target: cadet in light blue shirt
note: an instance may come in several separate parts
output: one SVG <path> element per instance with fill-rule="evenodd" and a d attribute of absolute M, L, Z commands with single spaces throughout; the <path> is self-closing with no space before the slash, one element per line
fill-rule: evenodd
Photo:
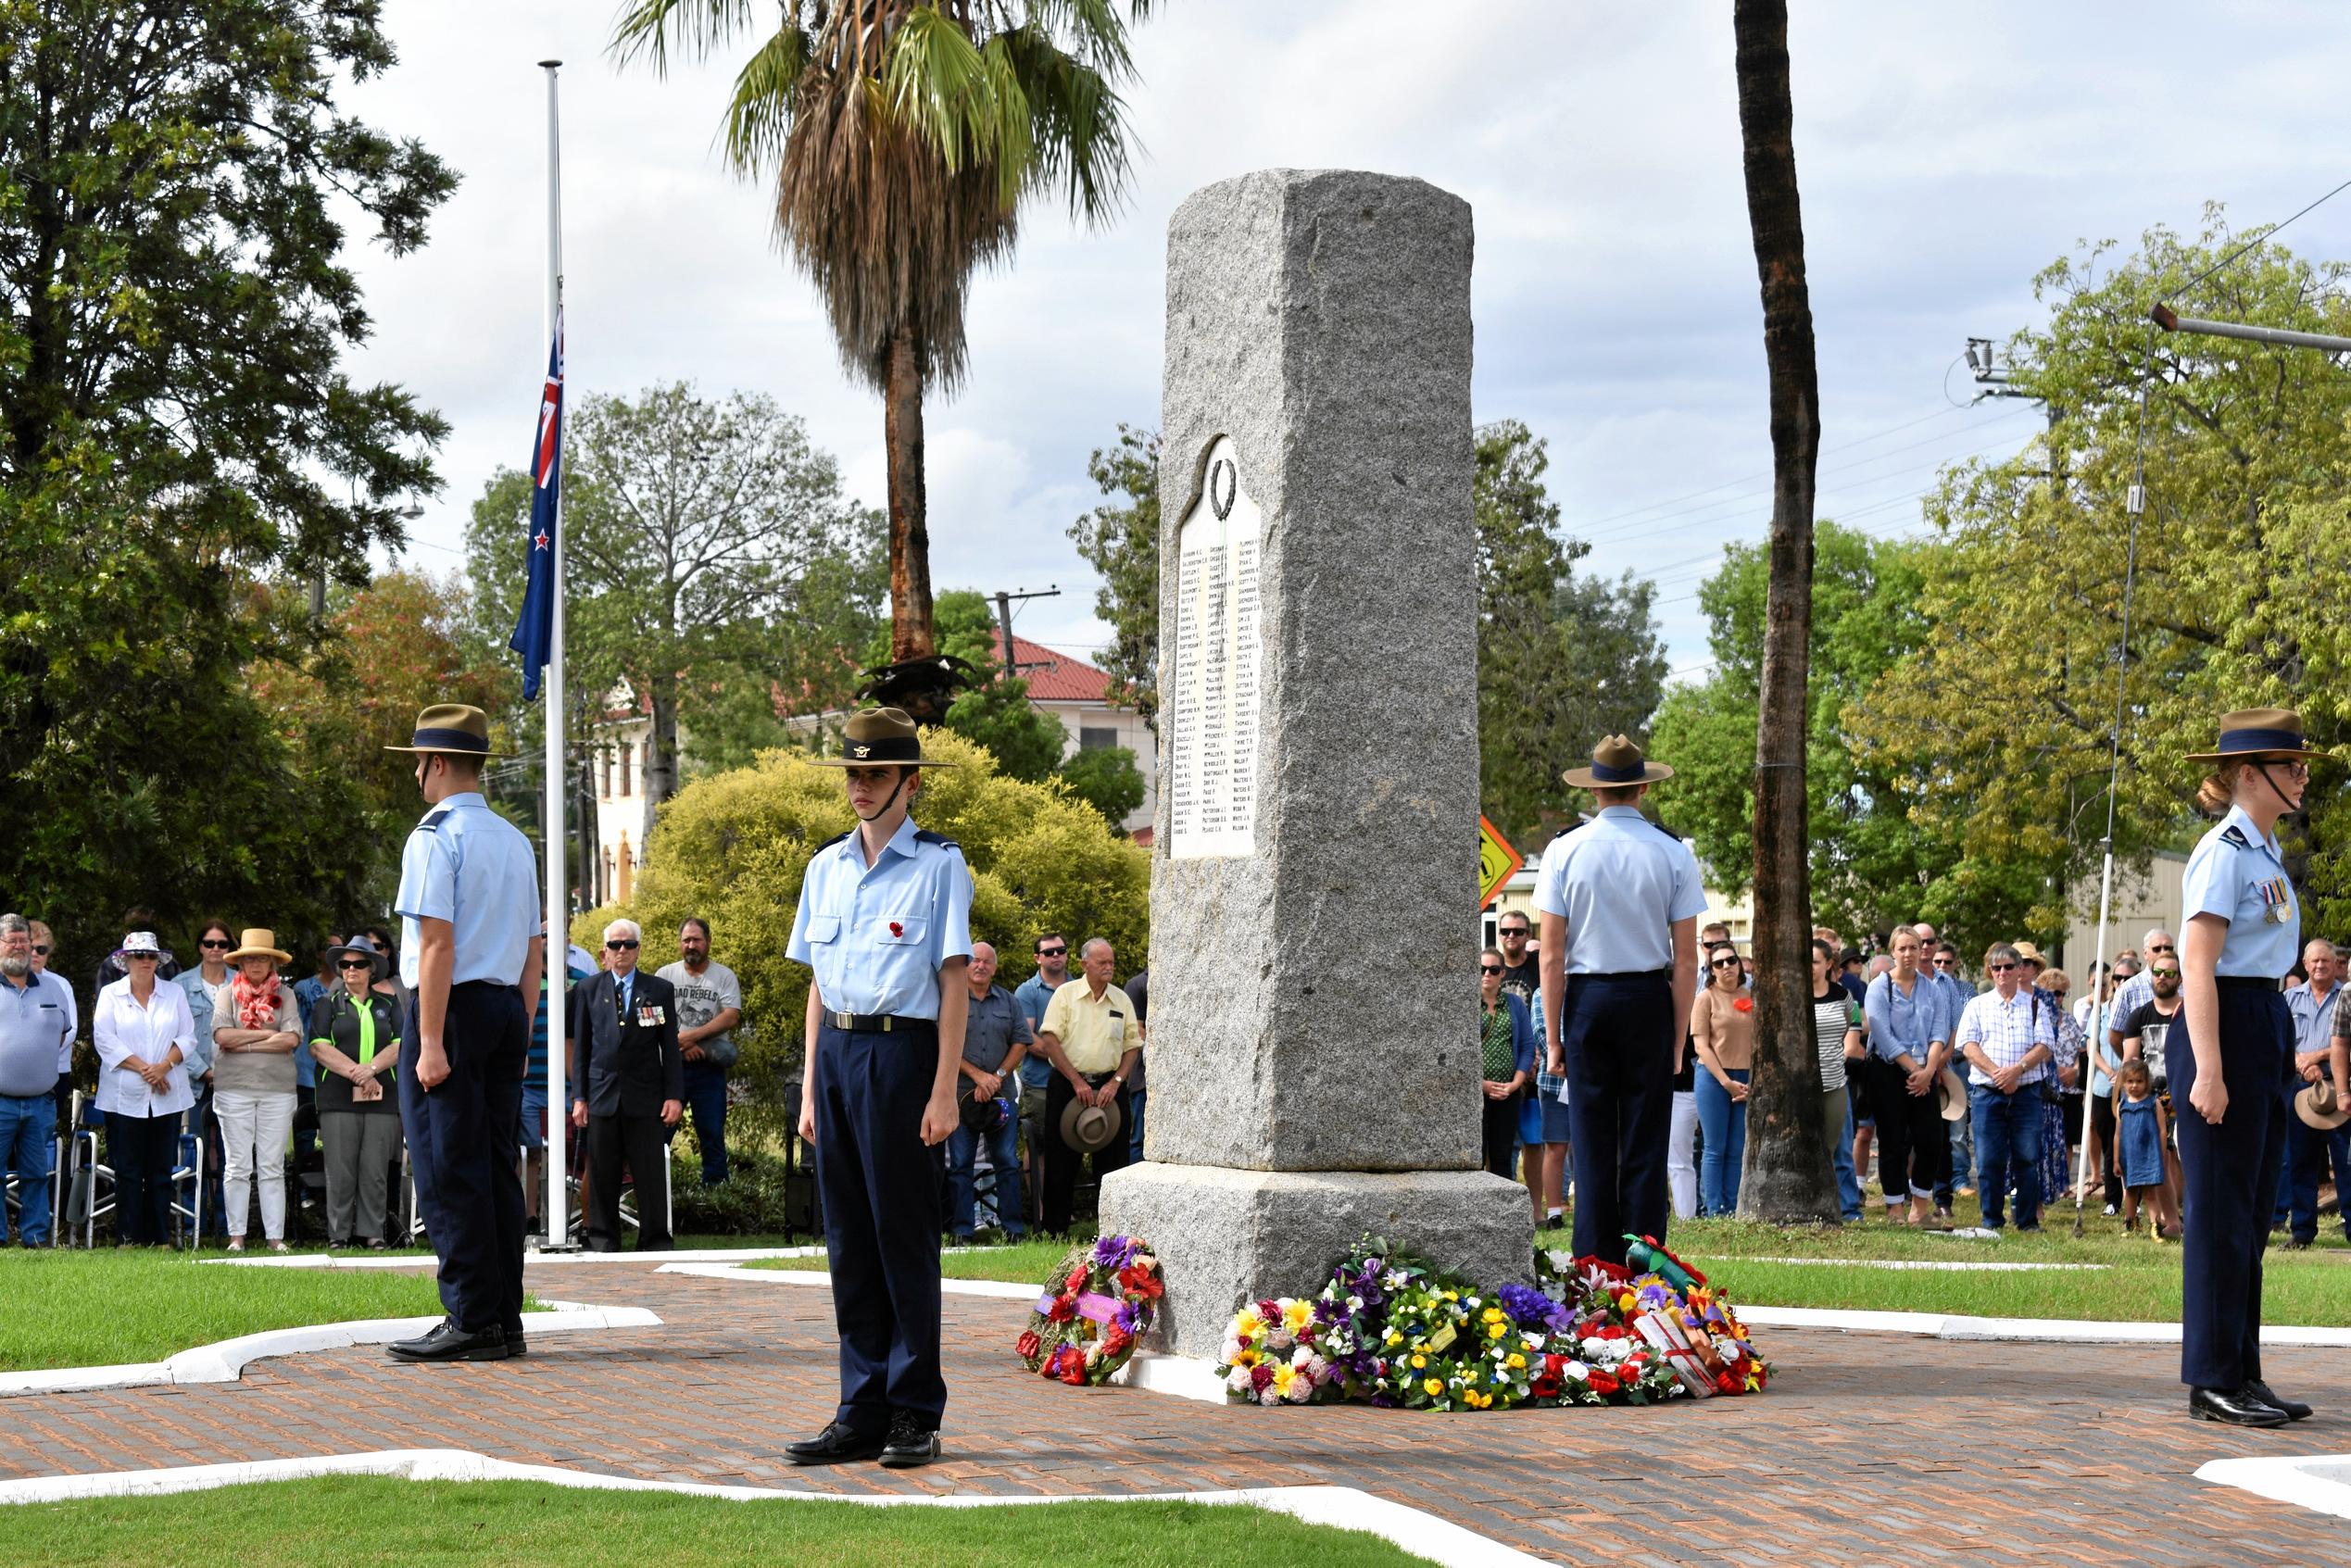
<path fill-rule="evenodd" d="M 2277 984 L 2293 963 L 2301 941 L 2298 906 L 2274 832 L 2279 818 L 2301 807 L 2312 758 L 2298 714 L 2274 708 L 2225 714 L 2216 752 L 2194 757 L 2214 766 L 2198 793 L 2199 805 L 2227 814 L 2193 850 L 2184 873 L 2181 955 L 2182 1005 L 2166 1050 L 2187 1219 L 2183 1245 L 2182 1381 L 2191 1386 L 2190 1414 L 2237 1425 L 2273 1426 L 2311 1414 L 2308 1406 L 2275 1395 L 2261 1378 L 2261 1256 L 2268 1240 L 2289 1113 L 2282 1090 L 2292 1062 L 2293 1020 Z"/>
<path fill-rule="evenodd" d="M 405 845 L 396 910 L 402 918 L 401 972 L 414 997 L 396 1079 L 420 1206 L 440 1261 L 438 1286 L 448 1317 L 433 1332 L 389 1347 L 396 1359 L 411 1361 L 497 1360 L 522 1352 L 522 1285 L 525 1208 L 519 1167 L 522 1089 L 530 1052 L 531 1010 L 523 997 L 536 997 L 544 953 L 536 856 L 520 830 L 490 810 L 479 789 L 483 763 L 490 755 L 485 715 L 468 705 L 441 705 L 423 710 L 409 746 L 386 748 L 415 754 L 420 789 L 431 808 Z"/>
<path fill-rule="evenodd" d="M 1672 769 L 1646 759 L 1638 745 L 1618 734 L 1596 746 L 1590 768 L 1567 771 L 1564 782 L 1593 792 L 1599 809 L 1590 822 L 1556 838 L 1544 854 L 1533 899 L 1540 918 L 1540 976 L 1549 1073 L 1565 1077 L 1576 1193 L 1573 1252 L 1622 1263 L 1627 1233 L 1665 1240 L 1669 1212 L 1666 1156 L 1670 1124 L 1675 1051 L 1691 1013 L 1696 981 L 1696 921 L 1707 902 L 1695 858 L 1684 843 L 1640 813 L 1637 803 L 1652 784 L 1672 777 Z"/>
<path fill-rule="evenodd" d="M 943 1219 L 944 1142 L 958 1125 L 955 1089 L 965 1040 L 973 883 L 959 846 L 941 834 L 918 829 L 909 816 L 928 769 L 956 765 L 924 755 L 916 724 L 901 709 L 886 708 L 858 712 L 845 725 L 842 755 L 818 763 L 841 769 L 857 827 L 815 850 L 807 866 L 786 955 L 815 971 L 808 999 L 800 1136 L 813 1142 L 840 1340 L 841 1395 L 834 1419 L 817 1436 L 786 1445 L 786 1457 L 800 1465 L 874 1459 L 897 1469 L 927 1463 L 940 1453 L 937 1433 L 947 1397 L 940 1355 L 940 1236 Z"/>

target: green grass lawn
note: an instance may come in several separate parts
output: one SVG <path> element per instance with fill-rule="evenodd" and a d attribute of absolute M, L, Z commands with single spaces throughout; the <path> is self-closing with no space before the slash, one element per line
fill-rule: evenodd
<path fill-rule="evenodd" d="M 1315 1568 L 1382 1568 L 1427 1562 L 1368 1534 L 1314 1525 L 1254 1508 L 1166 1502 L 1087 1503 L 973 1509 L 886 1508 L 797 1499 L 745 1502 L 660 1494 L 587 1491 L 530 1482 L 421 1483 L 385 1477 L 334 1477 L 232 1487 L 193 1494 L 12 1507 L 0 1515 L 8 1561 L 68 1568 L 308 1568 L 325 1560 L 342 1568 L 767 1568 L 775 1562 L 878 1568 L 1032 1568 L 1038 1563 L 1078 1559 L 1135 1568 L 1180 1568 L 1249 1562 L 1314 1563 Z"/>
<path fill-rule="evenodd" d="M 51 1251 L 14 1248 L 0 1252 L 0 1372 L 159 1361 L 179 1350 L 267 1329 L 374 1318 L 436 1315 L 442 1311 L 432 1274 L 396 1272 L 235 1267 L 199 1263 L 182 1254 L 150 1250 Z"/>
<path fill-rule="evenodd" d="M 2119 1221 L 2089 1210 L 2081 1241 L 2073 1239 L 2071 1208 L 2047 1213 L 2044 1232 L 2033 1236 L 2006 1230 L 1995 1242 L 1922 1234 L 1876 1220 L 1844 1227 L 1784 1229 L 1728 1220 L 1676 1221 L 1668 1239 L 1677 1253 L 1711 1276 L 1741 1304 L 2106 1321 L 2179 1321 L 2181 1309 L 2181 1248 L 2122 1232 Z M 2340 1326 L 2351 1323 L 2351 1252 L 2337 1230 L 2307 1252 L 2287 1252 L 2273 1247 L 2265 1260 L 2265 1321 L 2275 1325 Z M 1027 1241 L 945 1254 L 941 1262 L 947 1277 L 1037 1284 L 1062 1257 L 1066 1243 Z M 1952 1262 L 2057 1262 L 2103 1265 L 2098 1271 L 1903 1271 L 1834 1266 L 1837 1261 L 1928 1261 Z M 761 1269 L 823 1270 L 826 1260 L 814 1256 L 753 1262 Z M 1956 1204 L 1956 1223 L 1972 1226 L 1979 1216 L 1972 1199 Z M 1292 1292 L 1315 1293 L 1323 1281 L 1298 1281 Z M 1564 1249 L 1567 1234 L 1546 1232 L 1545 1239 Z"/>

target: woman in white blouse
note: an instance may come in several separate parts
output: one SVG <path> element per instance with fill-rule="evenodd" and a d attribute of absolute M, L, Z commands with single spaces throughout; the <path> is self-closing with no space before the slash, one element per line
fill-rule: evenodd
<path fill-rule="evenodd" d="M 132 932 L 113 956 L 127 973 L 100 991 L 92 1022 L 101 1073 L 95 1101 L 106 1121 L 107 1158 L 114 1171 L 118 1243 L 124 1245 L 163 1245 L 168 1238 L 177 1139 L 184 1114 L 194 1105 L 185 1062 L 195 1045 L 194 1023 L 185 995 L 177 985 L 157 984 L 157 965 L 169 957 L 150 932 Z"/>

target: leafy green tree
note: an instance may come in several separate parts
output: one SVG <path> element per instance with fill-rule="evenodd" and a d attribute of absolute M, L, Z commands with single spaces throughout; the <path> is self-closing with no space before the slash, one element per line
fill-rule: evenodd
<path fill-rule="evenodd" d="M 400 544 L 407 496 L 438 487 L 429 458 L 445 425 L 396 386 L 354 383 L 341 366 L 371 326 L 345 251 L 346 222 L 362 222 L 396 256 L 416 247 L 456 177 L 427 151 L 347 117 L 335 104 L 340 79 L 371 79 L 395 58 L 372 3 L 308 7 L 271 0 L 56 0 L 0 6 L 0 748 L 31 810 L 0 853 L 0 880 L 69 932 L 135 900 L 153 904 L 169 928 L 216 904 L 297 931 L 346 916 L 367 888 L 370 853 L 339 836 L 363 812 L 346 759 L 287 742 L 243 684 L 256 660 L 300 654 L 321 632 L 273 583 L 324 568 L 346 584 L 364 582 L 369 547 Z"/>
<path fill-rule="evenodd" d="M 1093 451 L 1087 471 L 1104 495 L 1112 498 L 1072 523 L 1069 533 L 1080 555 L 1101 578 L 1094 606 L 1099 618 L 1112 627 L 1113 641 L 1097 661 L 1113 683 L 1114 700 L 1137 709 L 1156 729 L 1161 514 L 1159 494 L 1160 441 L 1157 433 L 1120 424 L 1117 445 Z"/>
<path fill-rule="evenodd" d="M 1113 746 L 1076 750 L 1059 767 L 1058 777 L 1073 795 L 1093 806 L 1115 829 L 1141 806 L 1145 794 L 1144 781 L 1131 748 Z"/>
<path fill-rule="evenodd" d="M 1927 505 L 1950 546 L 1926 559 L 1921 601 L 1927 634 L 1848 715 L 1859 757 L 1917 782 L 1917 820 L 1989 867 L 2031 868 L 2027 928 L 2044 935 L 2061 926 L 2067 908 L 2093 899 L 2103 836 L 2141 388 L 2146 388 L 2145 508 L 2139 533 L 2114 847 L 2125 865 L 2192 838 L 2201 826 L 2187 804 L 2198 766 L 2183 757 L 2207 744 L 2219 711 L 2276 701 L 2301 708 L 2316 744 L 2340 747 L 2351 735 L 2341 609 L 2350 593 L 2339 535 L 2351 484 L 2351 379 L 2319 354 L 2147 329 L 2148 307 L 2165 299 L 2196 315 L 2338 334 L 2351 331 L 2344 263 L 2311 263 L 2265 241 L 2181 297 L 2172 296 L 2237 245 L 2214 210 L 2194 242 L 2155 228 L 2128 257 L 2101 244 L 2054 263 L 2034 281 L 2051 319 L 2011 343 L 2012 382 L 2053 410 L 2051 432 L 2018 458 L 1955 470 Z M 2351 800 L 2322 767 L 2307 819 L 2287 828 L 2313 924 L 2328 929 L 2351 918 Z"/>
<path fill-rule="evenodd" d="M 930 660 L 936 649 L 924 472 L 924 399 L 926 390 L 954 391 L 965 370 L 964 300 L 976 267 L 1010 257 L 1023 205 L 1053 194 L 1089 223 L 1108 220 L 1128 181 L 1127 127 L 1118 88 L 1134 75 L 1127 28 L 1149 18 L 1151 0 L 869 0 L 857 6 L 795 0 L 758 9 L 736 0 L 628 0 L 615 30 L 614 51 L 665 71 L 672 49 L 699 58 L 741 38 L 757 43 L 726 111 L 728 160 L 747 178 L 775 176 L 778 229 L 788 250 L 826 297 L 845 367 L 884 395 L 893 661 L 905 668 L 884 689 L 928 721 L 944 710 L 951 689 Z"/>
<path fill-rule="evenodd" d="M 1478 691 L 1482 811 L 1522 848 L 1538 838 L 1545 822 L 1576 809 L 1578 797 L 1560 781 L 1561 772 L 1588 762 L 1593 744 L 1606 734 L 1644 733 L 1661 695 L 1666 665 L 1652 611 L 1653 587 L 1629 576 L 1616 584 L 1574 573 L 1590 546 L 1559 533 L 1559 512 L 1542 485 L 1547 446 L 1518 421 L 1504 420 L 1477 431 L 1475 508 L 1478 531 L 1479 646 Z"/>

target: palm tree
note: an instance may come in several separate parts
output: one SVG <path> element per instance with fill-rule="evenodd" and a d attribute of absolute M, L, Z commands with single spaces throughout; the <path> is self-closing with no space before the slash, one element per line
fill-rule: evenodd
<path fill-rule="evenodd" d="M 1134 75 L 1127 30 L 1148 19 L 1153 0 L 780 0 L 771 32 L 751 0 L 626 0 L 613 37 L 616 55 L 665 71 L 673 50 L 699 59 L 742 37 L 757 44 L 739 71 L 725 116 L 725 156 L 747 179 L 775 177 L 778 237 L 825 295 L 845 366 L 883 395 L 887 471 L 892 663 L 871 673 L 868 689 L 936 721 L 959 681 L 957 664 L 938 656 L 933 624 L 924 465 L 923 402 L 926 390 L 955 391 L 965 372 L 964 297 L 976 266 L 1010 256 L 1021 207 L 1038 194 L 1062 194 L 1073 216 L 1095 225 L 1113 217 L 1127 187 L 1129 133 L 1118 88 Z"/>
<path fill-rule="evenodd" d="M 1763 305 L 1774 477 L 1754 826 L 1756 991 L 1754 1073 L 1750 1100 L 1748 1154 L 1741 1188 L 1740 1217 L 1779 1223 L 1837 1220 L 1840 1207 L 1819 1112 L 1822 1096 L 1810 1004 L 1808 847 L 1805 752 L 1815 490 L 1820 424 L 1817 366 L 1794 157 L 1786 0 L 1735 0 L 1735 61 L 1746 194 Z"/>

